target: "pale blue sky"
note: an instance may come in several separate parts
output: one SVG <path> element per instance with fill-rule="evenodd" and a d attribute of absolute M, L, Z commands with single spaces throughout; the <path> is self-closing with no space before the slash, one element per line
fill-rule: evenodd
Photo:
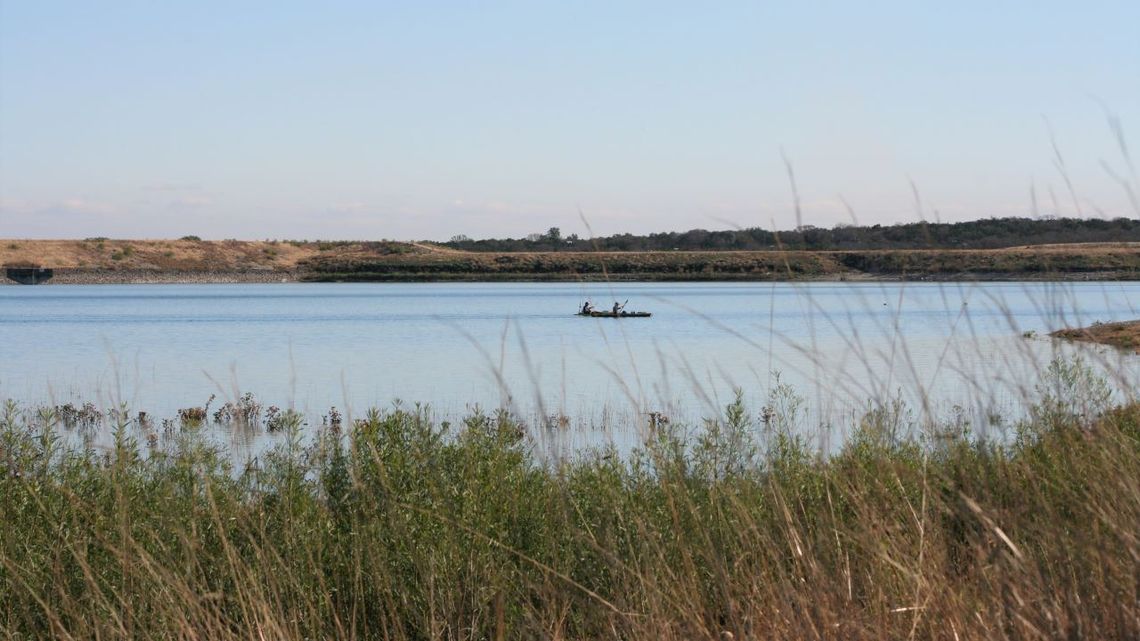
<path fill-rule="evenodd" d="M 597 234 L 754 226 L 788 228 L 796 223 L 782 151 L 794 165 L 806 223 L 825 226 L 849 220 L 844 199 L 863 223 L 911 221 L 918 217 L 910 181 L 918 187 L 925 217 L 952 220 L 1033 213 L 1031 191 L 1035 186 L 1040 213 L 1140 216 L 1101 162 L 1134 181 L 1106 119 L 1105 107 L 1119 117 L 1133 151 L 1140 143 L 1140 2 L 847 2 L 843 3 L 487 2 L 72 2 L 0 0 L 0 237 L 33 237 L 375 238 L 428 239 L 527 235 L 554 226 L 585 236 L 579 206 Z M 1078 196 L 1075 202 L 1055 165 L 1049 122 Z"/>

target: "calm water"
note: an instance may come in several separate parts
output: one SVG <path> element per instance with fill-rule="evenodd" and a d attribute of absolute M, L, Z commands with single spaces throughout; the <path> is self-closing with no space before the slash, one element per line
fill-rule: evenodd
<path fill-rule="evenodd" d="M 0 397 L 35 403 L 93 400 L 106 408 L 121 402 L 165 417 L 216 394 L 222 400 L 250 391 L 267 404 L 291 406 L 317 417 L 334 405 L 350 416 L 372 406 L 426 401 L 443 415 L 459 415 L 475 404 L 490 408 L 508 404 L 527 416 L 565 414 L 593 426 L 653 410 L 694 419 L 716 412 L 739 386 L 754 409 L 762 406 L 777 378 L 806 398 L 811 422 L 835 422 L 865 409 L 869 400 L 899 396 L 941 414 L 960 406 L 982 417 L 989 409 L 1018 407 L 1049 359 L 1074 348 L 1040 337 L 1060 326 L 1140 318 L 1140 283 L 842 284 L 325 284 L 0 287 Z M 1082 350 L 1124 390 L 1140 380 L 1140 358 L 1098 348 Z M 586 319 L 572 315 L 588 296 L 601 307 L 629 299 L 628 309 L 654 312 L 651 319 Z"/>

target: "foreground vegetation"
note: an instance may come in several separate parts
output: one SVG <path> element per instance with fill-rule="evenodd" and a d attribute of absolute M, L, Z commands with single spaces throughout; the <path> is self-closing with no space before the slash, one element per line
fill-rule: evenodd
<path fill-rule="evenodd" d="M 280 445 L 248 465 L 237 465 L 203 438 L 208 411 L 191 407 L 159 430 L 147 418 L 111 413 L 114 445 L 105 450 L 71 445 L 102 416 L 90 407 L 31 410 L 9 403 L 0 420 L 0 635 L 4 638 L 207 639 L 649 639 L 940 639 L 1139 638 L 1140 626 L 1140 404 L 1110 408 L 1108 390 L 1079 363 L 1054 363 L 1039 389 L 1042 398 L 1008 440 L 982 440 L 965 421 L 916 425 L 898 404 L 869 409 L 839 452 L 823 457 L 789 427 L 802 401 L 787 393 L 754 415 L 738 401 L 691 433 L 655 414 L 644 446 L 627 459 L 605 450 L 564 461 L 542 460 L 527 449 L 527 428 L 506 414 L 472 414 L 458 426 L 438 422 L 423 408 L 374 411 L 349 426 L 331 412 L 318 436 L 303 446 L 298 417 L 289 411 L 268 411 Z M 257 421 L 261 410 L 249 397 L 214 414 L 220 420 Z"/>

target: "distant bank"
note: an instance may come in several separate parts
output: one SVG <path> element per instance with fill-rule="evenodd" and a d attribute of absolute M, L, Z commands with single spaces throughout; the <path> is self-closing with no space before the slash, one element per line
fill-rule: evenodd
<path fill-rule="evenodd" d="M 1063 329 L 1052 332 L 1051 336 L 1072 340 L 1109 345 L 1122 349 L 1135 351 L 1140 354 L 1140 320 L 1109 323 L 1095 323 L 1087 327 Z"/>
<path fill-rule="evenodd" d="M 205 241 L 189 238 L 177 240 L 120 240 L 94 238 L 82 240 L 0 240 L 0 265 L 16 270 L 51 269 L 50 284 L 286 282 L 552 281 L 610 280 L 641 281 L 807 281 L 912 280 L 937 281 L 995 280 L 1140 280 L 1140 243 L 1095 243 L 1043 245 L 996 249 L 930 249 L 819 251 L 468 252 L 428 243 L 367 242 Z"/>

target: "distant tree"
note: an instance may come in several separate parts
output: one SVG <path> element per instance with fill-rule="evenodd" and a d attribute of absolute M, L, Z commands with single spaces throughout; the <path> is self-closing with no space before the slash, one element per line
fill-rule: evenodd
<path fill-rule="evenodd" d="M 553 251 L 558 251 L 562 241 L 562 236 L 560 228 L 556 227 L 551 227 L 546 233 L 544 238 L 550 245 Z"/>
<path fill-rule="evenodd" d="M 556 249 L 563 245 L 581 251 L 651 251 L 721 249 L 904 249 L 927 248 L 993 248 L 1050 243 L 1078 243 L 1116 241 L 1140 242 L 1140 220 L 1123 217 L 1095 219 L 1054 218 L 1036 219 L 1007 217 L 955 223 L 921 222 L 892 225 L 861 226 L 840 224 L 828 229 L 805 225 L 795 230 L 769 231 L 758 228 L 727 231 L 690 230 L 683 232 L 662 232 L 645 235 L 620 234 L 583 240 L 574 234 L 563 238 L 558 228 L 552 228 L 545 233 L 531 234 L 524 239 L 463 240 L 461 248 L 476 251 L 531 251 Z M 452 246 L 460 244 L 453 239 Z"/>

